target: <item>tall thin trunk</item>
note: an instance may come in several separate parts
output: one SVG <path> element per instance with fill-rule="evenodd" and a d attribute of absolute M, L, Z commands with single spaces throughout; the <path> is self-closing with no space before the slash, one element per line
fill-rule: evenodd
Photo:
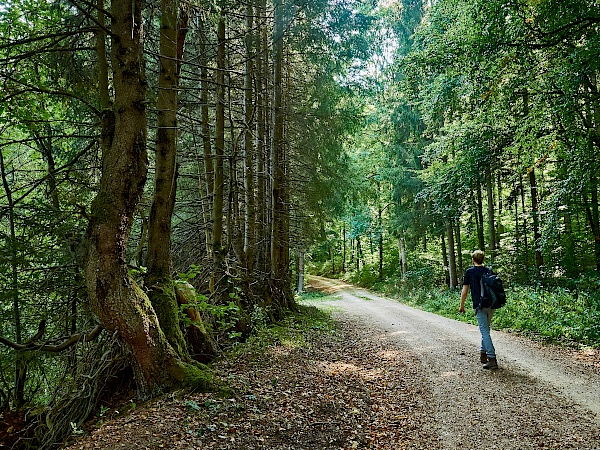
<path fill-rule="evenodd" d="M 297 290 L 299 294 L 302 294 L 304 289 L 304 276 L 305 254 L 304 249 L 300 248 L 298 251 L 298 286 Z"/>
<path fill-rule="evenodd" d="M 361 245 L 360 236 L 356 236 L 356 271 L 359 272 L 360 270 L 360 263 L 362 256 L 362 252 Z"/>
<path fill-rule="evenodd" d="M 246 263 L 245 269 L 248 274 L 252 273 L 254 269 L 254 257 L 256 242 L 256 218 L 255 195 L 255 175 L 254 166 L 256 158 L 253 138 L 254 106 L 254 93 L 253 88 L 254 66 L 254 46 L 255 42 L 254 31 L 254 10 L 251 0 L 246 3 L 245 21 L 246 35 L 245 39 L 246 53 L 246 58 L 244 80 L 244 155 L 245 175 L 244 179 L 246 211 L 245 218 L 245 229 L 244 252 Z"/>
<path fill-rule="evenodd" d="M 448 266 L 448 256 L 446 244 L 444 231 L 443 230 L 440 234 L 440 244 L 442 252 L 442 260 L 443 264 L 445 281 L 446 285 L 450 286 L 450 280 Z"/>
<path fill-rule="evenodd" d="M 521 209 L 523 213 L 523 225 L 522 229 L 524 241 L 524 250 L 525 250 L 524 254 L 527 255 L 528 253 L 528 247 L 527 224 L 527 220 L 524 214 L 526 210 L 525 203 L 525 190 L 523 182 L 523 177 L 519 175 L 519 186 L 521 201 Z"/>
<path fill-rule="evenodd" d="M 498 209 L 496 225 L 496 246 L 498 250 L 501 245 L 501 234 L 503 229 L 502 220 L 503 205 L 502 198 L 502 180 L 501 173 L 499 170 L 497 173 L 497 197 Z"/>
<path fill-rule="evenodd" d="M 540 247 L 540 243 L 541 235 L 539 229 L 539 219 L 537 185 L 535 174 L 535 170 L 532 166 L 528 171 L 531 196 L 531 203 L 533 227 L 534 237 L 535 255 L 536 267 L 540 268 L 543 264 L 543 259 Z"/>
<path fill-rule="evenodd" d="M 463 259 L 462 250 L 462 242 L 461 233 L 460 220 L 456 220 L 455 233 L 455 237 L 457 249 L 458 259 L 458 273 L 462 274 L 464 271 Z"/>
<path fill-rule="evenodd" d="M 378 212 L 379 231 L 378 242 L 379 259 L 378 276 L 381 281 L 383 278 L 383 258 L 384 254 L 383 243 L 383 236 L 382 213 L 382 209 L 379 205 Z"/>
<path fill-rule="evenodd" d="M 486 170 L 486 181 L 487 201 L 488 211 L 489 233 L 489 241 L 490 252 L 493 260 L 495 252 L 497 246 L 496 243 L 495 211 L 495 204 L 493 194 L 493 190 L 492 175 L 489 166 Z"/>
<path fill-rule="evenodd" d="M 476 206 L 477 210 L 476 209 L 477 221 L 477 232 L 479 249 L 485 252 L 485 235 L 484 231 L 483 208 L 483 202 L 482 197 L 481 186 L 479 182 L 476 190 L 477 202 Z"/>
<path fill-rule="evenodd" d="M 273 124 L 272 152 L 273 164 L 273 216 L 272 220 L 273 228 L 271 247 L 271 261 L 272 269 L 271 274 L 277 290 L 281 293 L 279 297 L 279 308 L 287 308 L 292 302 L 291 293 L 289 293 L 289 222 L 289 206 L 287 202 L 287 156 L 286 145 L 284 140 L 283 79 L 283 53 L 285 28 L 284 23 L 285 19 L 282 0 L 276 0 L 275 5 L 273 39 Z"/>
<path fill-rule="evenodd" d="M 172 278 L 171 236 L 172 220 L 176 197 L 177 181 L 176 167 L 177 149 L 177 116 L 180 61 L 182 57 L 183 47 L 180 43 L 180 26 L 187 30 L 187 23 L 180 24 L 178 16 L 179 6 L 178 0 L 162 0 L 159 48 L 159 73 L 157 103 L 157 124 L 154 193 L 153 201 L 148 222 L 148 255 L 147 262 L 148 272 L 146 278 L 150 290 L 149 295 L 163 331 L 178 355 L 187 357 L 187 349 L 179 323 L 179 310 Z M 181 18 L 186 22 L 186 15 Z"/>
<path fill-rule="evenodd" d="M 586 211 L 594 239 L 594 245 L 596 264 L 596 270 L 600 272 L 600 212 L 598 202 L 598 180 L 595 174 L 590 174 L 590 181 L 591 203 L 590 205 L 586 200 Z"/>
<path fill-rule="evenodd" d="M 456 258 L 454 238 L 454 224 L 452 219 L 450 218 L 447 223 L 446 229 L 448 237 L 448 256 L 449 262 L 448 266 L 449 270 L 448 274 L 449 276 L 449 285 L 450 289 L 454 289 L 458 284 L 456 262 Z"/>
<path fill-rule="evenodd" d="M 225 28 L 225 19 L 222 15 L 218 21 L 217 30 L 217 61 L 216 84 L 216 121 L 214 175 L 213 202 L 212 218 L 213 226 L 212 235 L 213 269 L 210 282 L 211 292 L 215 291 L 222 275 L 224 258 L 223 231 L 224 193 L 224 171 L 225 139 L 225 80 L 226 62 L 225 47 L 226 43 Z"/>
<path fill-rule="evenodd" d="M 563 221 L 565 229 L 564 236 L 565 247 L 563 260 L 563 264 L 566 270 L 568 276 L 576 276 L 576 272 L 575 241 L 573 234 L 573 228 L 571 215 L 571 211 L 567 210 L 563 212 Z"/>
<path fill-rule="evenodd" d="M 263 277 L 269 274 L 271 265 L 270 260 L 271 230 L 269 216 L 271 199 L 269 183 L 270 175 L 270 145 L 268 133 L 269 109 L 269 98 L 266 93 L 269 77 L 269 67 L 266 57 L 266 51 L 268 47 L 267 28 L 264 23 L 266 15 L 266 0 L 256 0 L 257 17 L 262 17 L 256 35 L 256 52 L 257 56 L 256 79 L 257 112 L 256 129 L 257 175 L 257 234 L 259 241 L 256 250 L 260 253 L 256 256 Z"/>
<path fill-rule="evenodd" d="M 345 225 L 344 223 L 342 230 L 342 273 L 345 273 L 346 269 L 346 230 Z"/>
<path fill-rule="evenodd" d="M 402 276 L 404 277 L 406 275 L 407 269 L 406 245 L 404 234 L 403 234 L 398 238 L 399 258 L 399 264 Z"/>
<path fill-rule="evenodd" d="M 209 109 L 209 97 L 210 83 L 208 71 L 208 61 L 206 45 L 206 37 L 204 29 L 205 25 L 202 19 L 199 20 L 199 48 L 201 89 L 200 93 L 201 109 L 201 125 L 203 148 L 203 153 L 205 184 L 203 204 L 203 211 L 205 238 L 208 259 L 213 260 L 213 254 L 212 250 L 213 240 L 212 231 L 213 227 L 212 220 L 212 209 L 214 198 L 214 168 L 211 139 Z"/>

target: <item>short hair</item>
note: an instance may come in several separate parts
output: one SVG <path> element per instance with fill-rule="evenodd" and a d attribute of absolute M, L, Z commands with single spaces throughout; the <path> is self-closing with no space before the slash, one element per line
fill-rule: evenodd
<path fill-rule="evenodd" d="M 484 260 L 485 253 L 483 251 L 479 250 L 475 250 L 472 254 L 472 258 L 474 262 L 478 264 L 482 264 Z"/>

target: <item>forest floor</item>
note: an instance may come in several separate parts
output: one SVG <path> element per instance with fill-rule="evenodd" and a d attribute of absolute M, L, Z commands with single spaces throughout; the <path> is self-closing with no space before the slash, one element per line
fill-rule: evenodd
<path fill-rule="evenodd" d="M 232 388 L 232 396 L 224 397 L 206 393 L 176 393 L 136 407 L 121 417 L 113 417 L 114 411 L 106 412 L 102 426 L 92 425 L 69 449 L 278 449 L 479 449 L 600 449 L 600 357 L 597 351 L 576 350 L 544 345 L 524 338 L 496 331 L 492 333 L 501 369 L 489 372 L 480 367 L 478 349 L 479 334 L 476 327 L 413 309 L 334 280 L 311 278 L 310 284 L 333 295 L 309 303 L 333 314 L 335 328 L 322 327 L 303 335 L 301 341 L 280 339 L 259 353 L 244 353 L 217 361 L 213 366 Z"/>

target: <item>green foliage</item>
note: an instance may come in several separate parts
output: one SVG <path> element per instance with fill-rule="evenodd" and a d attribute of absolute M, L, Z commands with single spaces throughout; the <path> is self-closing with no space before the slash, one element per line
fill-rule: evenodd
<path fill-rule="evenodd" d="M 209 332 L 218 334 L 223 333 L 228 333 L 229 338 L 234 339 L 241 337 L 240 332 L 233 331 L 241 319 L 241 309 L 233 299 L 226 304 L 221 304 L 217 305 L 210 302 L 208 297 L 202 294 L 198 294 L 194 302 L 179 305 L 179 313 L 180 321 L 188 327 L 197 325 L 189 318 L 185 311 L 192 308 L 206 318 L 207 314 L 212 320 L 205 322 L 204 325 Z"/>
<path fill-rule="evenodd" d="M 232 349 L 232 356 L 243 353 L 262 353 L 268 348 L 283 345 L 295 348 L 301 348 L 307 345 L 307 336 L 316 332 L 335 332 L 335 325 L 330 315 L 310 304 L 314 301 L 324 300 L 327 296 L 320 293 L 307 292 L 298 297 L 298 312 L 288 312 L 280 323 L 258 329 L 243 343 Z"/>
<path fill-rule="evenodd" d="M 564 344 L 575 344 L 600 348 L 600 302 L 596 293 L 574 292 L 564 288 L 545 289 L 516 285 L 511 285 L 507 292 L 507 304 L 495 312 L 493 320 L 493 328 L 509 330 Z M 458 314 L 458 309 L 460 294 L 458 290 L 452 291 L 439 287 L 412 286 L 392 281 L 379 289 L 409 305 L 454 319 L 476 324 L 475 314 L 470 310 L 464 315 Z M 592 283 L 598 283 L 597 279 Z"/>
<path fill-rule="evenodd" d="M 574 342 L 591 346 L 600 347 L 600 305 L 587 294 L 576 294 L 566 289 L 556 288 L 550 290 L 516 286 L 510 291 L 507 304 L 495 317 L 494 322 L 496 326 L 531 333 L 553 341 L 568 343 Z"/>

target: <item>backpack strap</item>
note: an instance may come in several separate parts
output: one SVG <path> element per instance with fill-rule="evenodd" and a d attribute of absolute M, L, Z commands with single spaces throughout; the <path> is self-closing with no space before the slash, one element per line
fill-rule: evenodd
<path fill-rule="evenodd" d="M 484 267 L 484 273 L 480 278 L 480 306 L 483 307 L 484 289 L 483 275 L 486 274 L 491 274 L 492 272 L 492 270 L 488 267 Z"/>

